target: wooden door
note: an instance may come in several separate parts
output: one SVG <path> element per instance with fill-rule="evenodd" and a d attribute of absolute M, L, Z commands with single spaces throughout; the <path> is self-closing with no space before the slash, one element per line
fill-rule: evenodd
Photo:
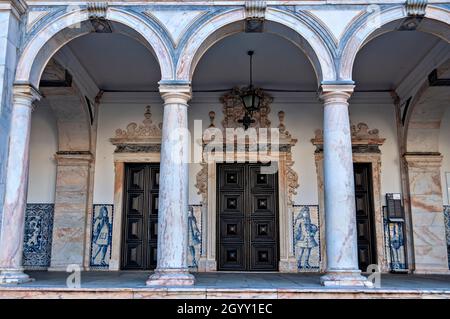
<path fill-rule="evenodd" d="M 370 163 L 355 163 L 354 166 L 355 192 L 356 206 L 357 239 L 358 251 L 358 258 L 360 270 L 364 272 L 366 271 L 368 265 L 377 263 L 374 221 L 373 189 L 372 180 L 372 169 Z"/>
<path fill-rule="evenodd" d="M 277 271 L 278 265 L 278 174 L 261 174 L 261 164 L 237 163 L 218 165 L 217 191 L 218 233 L 217 238 L 218 246 L 219 270 L 254 271 Z"/>

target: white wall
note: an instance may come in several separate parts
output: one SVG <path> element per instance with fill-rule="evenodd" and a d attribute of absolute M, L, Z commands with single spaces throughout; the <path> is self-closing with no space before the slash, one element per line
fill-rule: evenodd
<path fill-rule="evenodd" d="M 153 122 L 156 124 L 162 122 L 162 101 L 154 102 L 152 99 L 150 102 L 122 103 L 120 100 L 114 101 L 109 100 L 99 106 L 98 118 L 97 139 L 95 167 L 94 188 L 94 195 L 93 200 L 94 204 L 113 204 L 114 190 L 114 164 L 113 157 L 115 146 L 110 143 L 109 139 L 114 137 L 116 129 L 125 129 L 130 122 L 135 122 L 139 125 L 142 124 L 146 105 L 150 104 Z"/>
<path fill-rule="evenodd" d="M 441 172 L 442 179 L 443 201 L 444 205 L 450 205 L 450 198 L 448 197 L 450 193 L 450 184 L 447 184 L 445 175 L 446 173 L 450 174 L 450 106 L 446 110 L 441 126 L 439 144 L 439 150 L 443 156 L 443 160 Z"/>
<path fill-rule="evenodd" d="M 322 105 L 316 102 L 307 102 L 285 96 L 274 97 L 274 102 L 271 106 L 271 115 L 270 119 L 274 127 L 278 126 L 277 112 L 282 109 L 286 114 L 285 124 L 287 129 L 298 141 L 293 150 L 294 170 L 299 174 L 299 184 L 298 193 L 294 198 L 295 204 L 318 204 L 318 198 L 316 170 L 314 159 L 315 148 L 311 143 L 315 130 L 322 127 L 323 109 Z M 113 203 L 114 181 L 114 170 L 113 157 L 114 147 L 109 140 L 115 134 L 115 130 L 119 128 L 125 129 L 126 125 L 133 121 L 138 124 L 142 123 L 145 105 L 151 104 L 154 123 L 159 123 L 162 119 L 162 103 L 157 97 L 151 97 L 147 103 L 143 101 L 132 103 L 118 100 L 106 102 L 100 105 L 98 126 L 94 194 L 94 203 Z M 358 101 L 358 104 L 351 104 L 350 111 L 351 119 L 354 124 L 361 122 L 367 123 L 370 129 L 376 128 L 380 130 L 380 136 L 386 138 L 385 144 L 381 147 L 382 157 L 382 169 L 381 184 L 383 197 L 386 192 L 401 192 L 394 107 L 390 104 L 362 104 Z M 196 93 L 190 104 L 189 111 L 189 128 L 193 133 L 194 120 L 203 120 L 203 130 L 209 126 L 209 111 L 216 111 L 215 127 L 220 127 L 223 118 L 222 106 L 218 100 L 219 94 L 204 94 Z M 194 186 L 196 182 L 196 175 L 200 169 L 200 164 L 191 164 L 189 172 L 190 183 L 189 194 L 189 204 L 198 204 L 201 199 Z M 192 142 L 195 136 L 191 136 Z"/>
<path fill-rule="evenodd" d="M 56 121 L 52 110 L 46 105 L 42 103 L 32 113 L 31 133 L 30 140 L 30 168 L 27 203 L 54 203 L 56 175 L 56 163 L 54 156 L 57 151 L 58 145 L 58 137 Z"/>
<path fill-rule="evenodd" d="M 401 185 L 400 168 L 397 138 L 396 122 L 394 104 L 350 104 L 350 116 L 352 123 L 356 125 L 360 122 L 364 122 L 369 125 L 369 129 L 379 129 L 379 136 L 386 139 L 384 143 L 380 148 L 381 152 L 381 193 L 383 204 L 385 203 L 385 193 L 397 193 L 401 192 Z"/>

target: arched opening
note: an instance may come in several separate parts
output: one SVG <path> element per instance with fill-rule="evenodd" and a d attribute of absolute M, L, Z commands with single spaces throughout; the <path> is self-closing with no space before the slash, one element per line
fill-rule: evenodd
<path fill-rule="evenodd" d="M 194 120 L 202 120 L 202 130 L 212 128 L 224 133 L 216 135 L 214 141 L 221 148 L 231 147 L 231 161 L 224 162 L 220 157 L 218 149 L 212 159 L 204 153 L 202 165 L 191 165 L 190 178 L 195 181 L 199 195 L 191 193 L 190 201 L 200 206 L 196 220 L 201 220 L 208 233 L 197 256 L 199 269 L 205 271 L 223 270 L 240 271 L 278 271 L 282 272 L 317 271 L 321 268 L 321 249 L 319 237 L 319 218 L 318 205 L 303 205 L 317 202 L 317 186 L 313 145 L 304 137 L 310 137 L 315 129 L 322 127 L 322 108 L 317 98 L 318 72 L 314 68 L 313 58 L 307 56 L 305 48 L 299 50 L 299 42 L 295 43 L 284 33 L 265 32 L 259 33 L 244 33 L 237 26 L 235 32 L 210 44 L 199 60 L 192 78 L 193 97 L 189 109 L 190 127 L 194 128 Z M 242 129 L 243 107 L 236 92 L 249 85 L 250 66 L 248 51 L 253 51 L 253 85 L 264 92 L 264 107 L 253 115 L 255 121 L 246 132 L 254 130 L 259 137 L 257 129 L 280 128 L 280 152 L 271 156 L 269 162 L 278 168 L 273 174 L 262 174 L 260 156 L 254 151 L 240 153 L 241 142 L 225 146 L 226 142 L 217 136 L 225 136 L 227 129 Z M 299 238 L 294 235 L 301 226 L 302 219 L 296 218 L 306 212 L 316 231 L 307 248 L 303 247 Z M 279 24 L 266 21 L 263 27 L 273 31 Z M 257 176 L 262 179 L 265 186 L 257 185 Z M 234 183 L 234 177 L 240 182 Z"/>
<path fill-rule="evenodd" d="M 130 209 L 136 209 L 137 214 L 135 220 L 140 223 L 139 233 L 134 233 L 132 221 L 122 218 L 123 212 L 120 207 L 114 207 L 117 188 L 117 151 L 110 139 L 116 137 L 117 129 L 125 127 L 131 122 L 141 122 L 146 111 L 151 109 L 155 121 L 162 121 L 162 104 L 157 87 L 162 75 L 156 54 L 144 37 L 126 25 L 111 21 L 104 22 L 105 28 L 100 30 L 90 21 L 81 22 L 79 29 L 64 29 L 51 38 L 39 51 L 33 64 L 23 56 L 21 65 L 29 64 L 29 81 L 38 88 L 42 96 L 32 117 L 32 130 L 30 146 L 30 167 L 24 249 L 24 266 L 28 269 L 40 269 L 65 270 L 68 264 L 76 264 L 85 269 L 115 269 L 126 268 L 126 263 L 131 264 L 137 269 L 150 269 L 157 257 L 149 255 L 152 250 L 148 245 L 157 245 L 146 236 L 152 233 L 147 205 L 135 207 L 139 201 L 130 201 Z M 124 176 L 124 162 L 141 160 L 130 156 L 122 161 L 120 175 Z M 31 42 L 23 54 L 30 54 L 33 46 Z M 24 71 L 17 74 L 17 80 L 26 75 Z M 151 203 L 157 196 L 150 199 L 145 197 Z M 128 201 L 121 197 L 120 203 Z"/>
<path fill-rule="evenodd" d="M 265 18 L 264 29 L 264 33 L 272 33 L 280 36 L 291 42 L 304 52 L 312 64 L 318 81 L 333 81 L 337 78 L 332 56 L 324 40 L 318 36 L 316 32 L 307 24 L 302 20 L 286 12 L 268 8 Z M 217 16 L 206 22 L 194 32 L 186 42 L 177 63 L 177 78 L 189 81 L 193 78 L 194 71 L 198 63 L 207 50 L 216 43 L 225 38 L 236 33 L 245 32 L 246 28 L 245 15 L 243 10 L 233 10 Z"/>
<path fill-rule="evenodd" d="M 389 205 L 384 199 L 387 194 L 400 194 L 404 211 L 399 211 L 398 219 L 392 218 L 388 209 L 384 208 L 374 216 L 373 238 L 380 263 L 380 254 L 387 254 L 386 266 L 392 270 L 408 270 L 418 272 L 445 272 L 448 268 L 443 209 L 443 197 L 441 185 L 444 178 L 441 174 L 442 159 L 439 149 L 439 135 L 441 122 L 448 104 L 448 89 L 442 79 L 445 74 L 443 67 L 450 56 L 450 45 L 448 41 L 448 25 L 444 26 L 442 22 L 425 18 L 412 28 L 406 26 L 406 20 L 396 20 L 386 24 L 375 32 L 365 37 L 364 45 L 357 53 L 353 67 L 353 79 L 356 85 L 355 92 L 366 92 L 373 96 L 372 103 L 364 108 L 355 108 L 351 102 L 350 113 L 354 118 L 370 114 L 370 127 L 377 127 L 386 141 L 381 149 L 380 160 L 386 172 L 379 183 L 382 201 L 381 206 Z M 363 249 L 366 238 L 362 238 L 360 242 Z M 361 223 L 366 222 L 361 217 Z"/>

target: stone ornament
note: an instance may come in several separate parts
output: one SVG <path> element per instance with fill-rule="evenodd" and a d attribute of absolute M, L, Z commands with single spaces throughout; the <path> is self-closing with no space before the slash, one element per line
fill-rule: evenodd
<path fill-rule="evenodd" d="M 279 123 L 278 127 L 280 136 L 280 138 L 291 138 L 291 134 L 286 129 L 286 127 L 284 123 L 285 117 L 285 112 L 283 111 L 279 111 L 278 113 Z"/>
<path fill-rule="evenodd" d="M 115 132 L 115 137 L 110 139 L 111 143 L 116 146 L 115 153 L 152 153 L 154 152 L 159 153 L 161 148 L 160 149 L 162 134 L 162 122 L 157 125 L 153 123 L 151 110 L 151 106 L 147 106 L 144 115 L 144 119 L 140 125 L 134 122 L 129 123 L 126 127 L 126 129 L 117 129 Z"/>
<path fill-rule="evenodd" d="M 158 137 L 162 136 L 162 122 L 158 126 L 153 124 L 152 118 L 151 107 L 147 105 L 144 115 L 145 119 L 143 121 L 141 126 L 133 122 L 127 125 L 126 130 L 118 129 L 116 131 L 116 138 L 139 138 L 154 137 Z"/>
<path fill-rule="evenodd" d="M 246 19 L 253 20 L 264 20 L 265 18 L 266 7 L 267 7 L 266 1 L 253 0 L 249 0 L 245 2 L 246 15 Z"/>
<path fill-rule="evenodd" d="M 194 186 L 198 189 L 197 194 L 202 196 L 202 204 L 207 204 L 207 200 L 208 196 L 207 197 L 208 191 L 208 186 L 207 188 L 208 182 L 208 167 L 206 163 L 201 163 L 200 165 L 202 166 L 201 170 L 196 174 L 196 183 Z"/>
<path fill-rule="evenodd" d="M 297 193 L 297 188 L 299 187 L 298 176 L 298 175 L 293 168 L 294 162 L 293 160 L 292 162 L 292 155 L 293 154 L 289 153 L 286 160 L 286 175 L 288 190 L 288 205 L 293 205 L 294 203 L 293 197 L 298 194 Z"/>
<path fill-rule="evenodd" d="M 292 156 L 291 148 L 296 144 L 297 139 L 292 138 L 290 132 L 286 129 L 285 120 L 286 115 L 284 111 L 278 111 L 278 117 L 279 123 L 277 127 L 279 130 L 279 143 L 278 148 L 279 152 L 285 153 L 285 162 L 287 185 L 288 201 L 287 205 L 294 205 L 293 197 L 297 194 L 297 189 L 299 186 L 298 175 L 293 168 L 294 163 Z M 228 128 L 241 128 L 242 124 L 237 122 L 244 114 L 244 109 L 240 97 L 241 90 L 235 87 L 232 91 L 222 96 L 220 100 L 223 104 L 223 110 L 224 118 L 222 122 L 223 132 Z M 271 121 L 269 120 L 270 108 L 270 103 L 274 100 L 268 95 L 261 90 L 262 99 L 260 112 L 255 112 L 254 116 L 255 122 L 251 126 L 255 128 L 271 128 Z M 200 163 L 202 167 L 196 175 L 196 183 L 194 186 L 198 189 L 197 194 L 202 195 L 202 204 L 207 204 L 208 194 L 208 167 L 207 160 L 204 159 L 204 162 Z M 214 111 L 209 111 L 210 124 L 208 128 L 220 130 L 214 124 L 216 115 Z M 212 140 L 202 140 L 204 146 Z M 216 138 L 212 136 L 210 137 L 213 141 Z M 245 151 L 249 151 L 247 147 Z"/>
<path fill-rule="evenodd" d="M 92 19 L 106 19 L 106 14 L 108 6 L 108 2 L 90 2 L 87 4 L 87 8 L 89 13 L 89 18 Z"/>
<path fill-rule="evenodd" d="M 222 122 L 222 126 L 224 129 L 229 128 L 238 128 L 242 127 L 242 124 L 238 122 L 245 114 L 245 110 L 240 97 L 245 89 L 234 87 L 230 92 L 223 95 L 220 99 L 220 101 L 223 105 L 223 110 L 224 118 Z M 253 115 L 253 119 L 256 121 L 250 127 L 257 128 L 270 128 L 271 123 L 268 117 L 271 110 L 269 104 L 272 103 L 273 99 L 272 97 L 263 91 L 257 93 L 262 97 L 261 99 L 260 110 Z"/>
<path fill-rule="evenodd" d="M 407 0 L 405 4 L 408 16 L 417 17 L 423 17 L 425 14 L 426 9 L 428 2 L 427 0 Z"/>

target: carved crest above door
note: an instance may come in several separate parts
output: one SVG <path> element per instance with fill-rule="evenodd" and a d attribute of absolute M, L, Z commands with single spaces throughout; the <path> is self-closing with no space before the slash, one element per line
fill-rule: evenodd
<path fill-rule="evenodd" d="M 245 112 L 241 97 L 240 97 L 245 89 L 235 87 L 229 92 L 223 95 L 220 100 L 223 105 L 223 113 L 224 117 L 222 123 L 222 128 L 237 128 L 242 127 L 242 123 L 237 122 L 244 117 Z M 270 107 L 270 102 L 272 104 L 273 98 L 262 90 L 258 91 L 258 95 L 262 97 L 259 111 L 254 113 L 253 117 L 255 121 L 250 127 L 257 128 L 270 128 L 271 123 L 269 119 Z"/>

